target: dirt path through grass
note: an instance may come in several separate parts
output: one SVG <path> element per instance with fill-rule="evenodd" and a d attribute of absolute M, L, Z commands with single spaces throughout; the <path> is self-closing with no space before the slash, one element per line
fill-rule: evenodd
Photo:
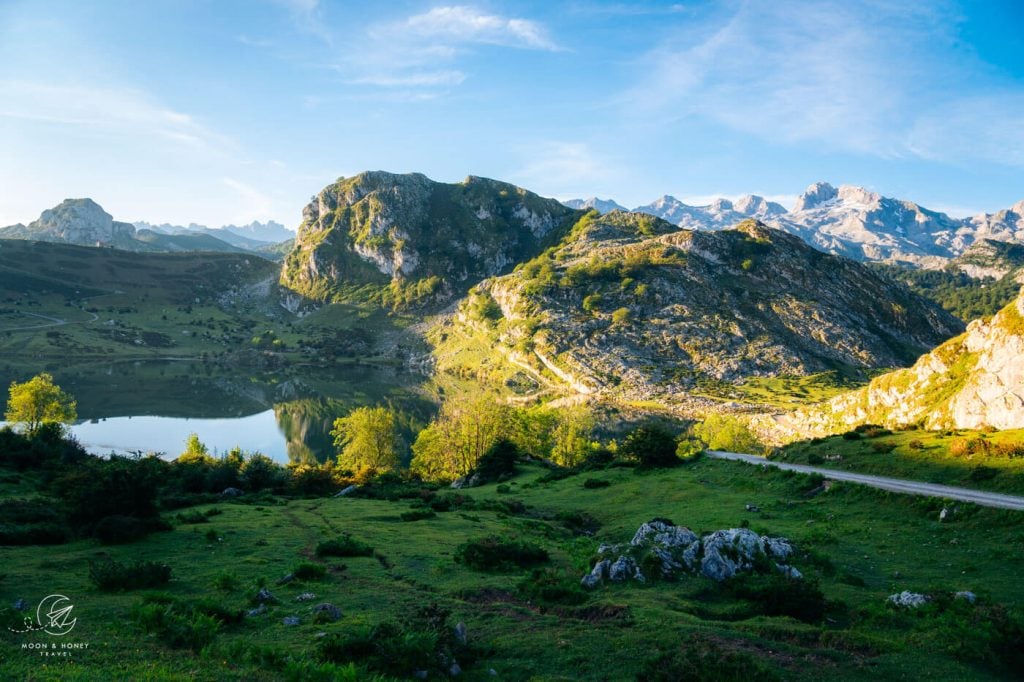
<path fill-rule="evenodd" d="M 969 502 L 984 506 L 1024 511 L 1024 497 L 975 490 L 964 488 L 912 481 L 817 467 L 772 461 L 760 456 L 730 452 L 709 450 L 705 453 L 712 458 L 740 461 L 752 464 L 775 467 L 807 474 L 819 474 L 829 479 L 851 482 L 889 491 Z"/>

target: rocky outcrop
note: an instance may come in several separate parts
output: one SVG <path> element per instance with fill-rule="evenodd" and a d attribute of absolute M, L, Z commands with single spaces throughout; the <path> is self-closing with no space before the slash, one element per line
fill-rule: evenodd
<path fill-rule="evenodd" d="M 538 370 L 574 392 L 640 399 L 678 399 L 699 392 L 709 382 L 737 383 L 753 376 L 802 375 L 829 370 L 838 366 L 887 367 L 908 365 L 921 353 L 962 330 L 960 321 L 899 285 L 883 279 L 858 263 L 818 252 L 792 236 L 749 220 L 732 229 L 713 232 L 684 230 L 644 214 L 615 212 L 584 217 L 559 247 L 503 276 L 480 283 L 458 314 L 450 334 L 471 333 L 458 325 L 485 321 L 477 311 L 488 310 L 498 345 L 531 360 Z"/>
<path fill-rule="evenodd" d="M 928 429 L 979 429 L 985 427 L 1004 429 L 1024 428 L 1024 298 L 1024 293 L 989 320 L 976 320 L 970 323 L 965 333 L 948 341 L 920 358 L 913 367 L 879 376 L 862 389 L 838 396 L 824 404 L 783 415 L 758 418 L 753 424 L 771 440 L 779 442 L 843 432 L 861 424 L 874 423 L 889 426 L 920 425 Z"/>
<path fill-rule="evenodd" d="M 677 526 L 667 519 L 654 519 L 641 525 L 628 545 L 601 545 L 591 572 L 581 578 L 581 584 L 588 588 L 596 587 L 606 580 L 613 582 L 625 582 L 629 580 L 644 582 L 650 579 L 674 579 L 683 574 L 698 574 L 720 583 L 744 572 L 776 570 L 792 579 L 802 579 L 801 572 L 787 563 L 793 554 L 793 547 L 786 538 L 761 536 L 748 529 L 736 528 L 719 530 L 700 538 L 688 528 Z"/>
<path fill-rule="evenodd" d="M 383 172 L 369 172 L 340 180 L 321 191 L 303 211 L 303 222 L 281 274 L 282 285 L 311 298 L 322 300 L 344 300 L 375 299 L 387 303 L 443 302 L 461 293 L 481 279 L 507 271 L 516 263 L 529 259 L 560 238 L 580 214 L 552 199 L 545 199 L 513 185 L 471 176 L 459 184 L 437 183 L 420 174 L 397 175 Z"/>
<path fill-rule="evenodd" d="M 134 239 L 135 229 L 133 225 L 114 221 L 111 215 L 107 213 L 92 199 L 67 199 L 54 208 L 43 211 L 40 218 L 26 226 L 16 225 L 0 230 L 0 238 L 15 238 L 67 243 L 90 246 L 121 246 Z"/>

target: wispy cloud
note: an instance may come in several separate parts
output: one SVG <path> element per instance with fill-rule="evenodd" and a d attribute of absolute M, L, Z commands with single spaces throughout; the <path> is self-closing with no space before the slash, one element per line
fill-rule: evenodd
<path fill-rule="evenodd" d="M 129 89 L 45 84 L 16 81 L 0 81 L 0 118 L 11 118 L 66 126 L 112 136 L 141 136 L 166 142 L 193 151 L 212 153 L 224 153 L 231 145 L 230 141 L 199 123 L 192 116 L 161 105 L 140 91 Z"/>
<path fill-rule="evenodd" d="M 388 90 L 403 90 L 405 100 L 430 99 L 465 82 L 470 75 L 467 63 L 477 50 L 487 46 L 534 51 L 561 51 L 545 25 L 531 19 L 485 12 L 469 6 L 444 6 L 397 19 L 360 26 L 357 22 L 347 23 L 344 41 L 330 27 L 340 23 L 315 0 L 278 0 L 287 7 L 295 25 L 301 30 L 319 37 L 327 49 L 317 56 L 316 65 L 336 71 L 347 85 L 371 88 L 383 94 Z"/>
<path fill-rule="evenodd" d="M 425 13 L 412 16 L 402 21 L 377 29 L 378 34 L 384 36 L 410 37 L 418 39 L 440 41 L 444 43 L 480 43 L 527 49 L 550 50 L 559 49 L 544 26 L 532 20 L 485 13 L 469 6 L 447 6 L 434 8 Z"/>
<path fill-rule="evenodd" d="M 949 161 L 984 159 L 1017 165 L 1024 163 L 1024 134 L 1018 108 L 995 98 L 974 99 L 969 93 L 990 79 L 983 66 L 958 43 L 956 8 L 945 2 L 922 3 L 865 0 L 848 2 L 741 2 L 702 21 L 686 23 L 673 37 L 648 53 L 639 64 L 642 74 L 639 84 L 624 94 L 621 101 L 642 116 L 663 122 L 695 116 L 777 143 L 815 143 L 824 148 L 891 158 L 918 156 Z M 1008 93 L 1018 103 L 1024 93 L 1019 90 Z"/>

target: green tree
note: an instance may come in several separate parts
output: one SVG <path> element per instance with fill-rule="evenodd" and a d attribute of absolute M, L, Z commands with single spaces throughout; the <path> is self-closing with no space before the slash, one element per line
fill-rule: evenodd
<path fill-rule="evenodd" d="M 193 432 L 189 434 L 186 440 L 185 450 L 179 456 L 176 461 L 182 463 L 212 464 L 214 459 L 210 456 L 208 447 L 200 440 L 198 434 Z"/>
<path fill-rule="evenodd" d="M 11 382 L 5 418 L 10 423 L 20 424 L 27 435 L 35 435 L 42 425 L 50 423 L 59 424 L 70 424 L 77 418 L 76 401 L 53 382 L 53 377 L 47 373 L 42 373 L 23 383 Z"/>
<path fill-rule="evenodd" d="M 677 441 L 675 436 L 665 428 L 657 424 L 646 424 L 637 427 L 628 433 L 622 444 L 619 448 L 619 452 L 624 458 L 636 461 L 643 466 L 652 467 L 665 467 L 672 466 L 681 463 L 676 453 L 677 449 Z"/>
<path fill-rule="evenodd" d="M 693 434 L 707 444 L 709 449 L 756 454 L 763 454 L 765 450 L 764 446 L 750 429 L 745 421 L 735 416 L 717 413 L 709 413 L 703 422 L 693 427 Z"/>
<path fill-rule="evenodd" d="M 582 406 L 577 406 L 560 409 L 557 413 L 556 423 L 553 432 L 554 445 L 551 450 L 551 459 L 560 466 L 571 467 L 579 465 L 583 462 L 594 447 L 592 436 L 595 425 L 595 420 L 590 410 Z"/>
<path fill-rule="evenodd" d="M 339 449 L 338 462 L 345 468 L 356 470 L 367 468 L 383 471 L 390 471 L 398 468 L 401 439 L 396 426 L 395 412 L 384 406 L 376 407 L 361 407 L 352 411 L 346 416 L 336 420 L 331 434 L 334 438 L 334 443 Z"/>
<path fill-rule="evenodd" d="M 420 432 L 412 448 L 413 454 L 411 468 L 428 480 L 453 480 L 474 470 L 484 453 L 501 437 L 509 431 L 509 408 L 488 394 L 473 398 L 450 399 L 443 404 L 440 413 L 430 425 Z"/>

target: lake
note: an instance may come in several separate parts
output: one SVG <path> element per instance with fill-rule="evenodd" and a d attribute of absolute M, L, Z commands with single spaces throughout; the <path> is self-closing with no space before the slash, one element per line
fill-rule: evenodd
<path fill-rule="evenodd" d="M 403 415 L 398 421 L 411 433 L 413 427 L 430 419 L 435 406 L 417 389 L 424 377 L 386 368 L 359 366 L 286 368 L 272 371 L 221 367 L 197 362 L 116 362 L 47 368 L 57 384 L 76 398 L 79 422 L 69 428 L 79 441 L 93 454 L 156 452 L 172 459 L 182 452 L 187 436 L 195 432 L 212 453 L 222 454 L 237 446 L 248 452 L 260 452 L 279 462 L 323 461 L 336 454 L 330 434 L 334 420 L 358 406 L 386 403 Z M 32 375 L 9 371 L 0 376 L 3 386 L 28 379 Z"/>

